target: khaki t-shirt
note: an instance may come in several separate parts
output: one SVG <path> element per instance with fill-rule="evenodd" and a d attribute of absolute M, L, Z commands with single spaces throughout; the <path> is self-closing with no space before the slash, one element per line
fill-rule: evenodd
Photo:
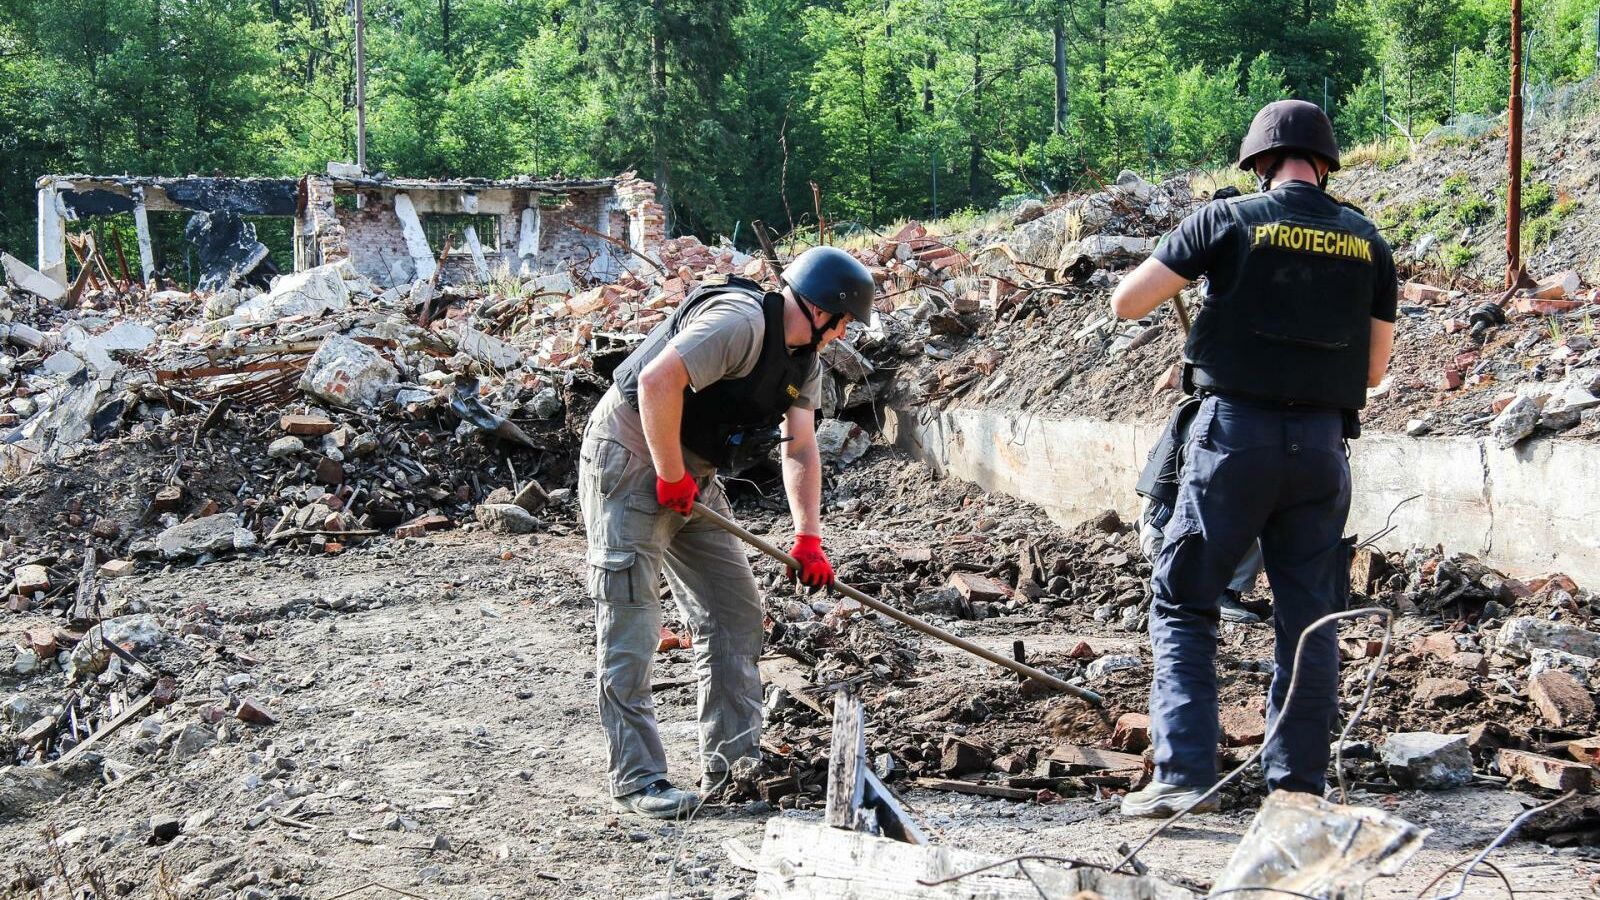
<path fill-rule="evenodd" d="M 706 300 L 686 317 L 678 332 L 669 343 L 684 361 L 692 390 L 700 391 L 719 381 L 745 377 L 754 369 L 762 350 L 766 324 L 761 307 L 742 297 L 724 295 Z M 591 415 L 587 428 L 595 437 L 615 439 L 637 456 L 650 458 L 640 414 L 627 403 L 619 388 L 613 385 Z M 793 406 L 815 410 L 820 403 L 820 361 L 814 363 Z M 685 469 L 697 477 L 714 473 L 714 466 L 684 447 Z"/>

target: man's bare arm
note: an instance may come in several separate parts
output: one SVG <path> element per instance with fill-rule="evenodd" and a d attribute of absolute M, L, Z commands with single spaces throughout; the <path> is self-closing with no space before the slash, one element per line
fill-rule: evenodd
<path fill-rule="evenodd" d="M 1111 298 L 1112 312 L 1121 319 L 1136 319 L 1147 315 L 1163 302 L 1175 296 L 1188 284 L 1189 280 L 1176 273 L 1163 263 L 1152 257 L 1147 259 L 1119 283 Z"/>
<path fill-rule="evenodd" d="M 822 479 L 821 461 L 815 437 L 815 411 L 792 406 L 786 414 L 783 426 L 784 437 L 789 438 L 783 444 L 783 478 L 797 534 L 823 535 L 820 512 L 820 494 Z"/>
<path fill-rule="evenodd" d="M 681 443 L 681 425 L 685 390 L 689 383 L 688 369 L 676 349 L 668 345 L 641 371 L 639 379 L 639 404 L 644 433 L 657 476 L 665 481 L 674 482 L 681 480 L 685 474 Z"/>
<path fill-rule="evenodd" d="M 1369 362 L 1367 378 L 1368 387 L 1377 387 L 1386 375 L 1393 347 L 1394 323 L 1372 318 L 1369 345 Z"/>

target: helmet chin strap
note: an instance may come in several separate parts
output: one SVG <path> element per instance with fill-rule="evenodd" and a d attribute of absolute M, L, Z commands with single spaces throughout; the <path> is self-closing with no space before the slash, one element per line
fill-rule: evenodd
<path fill-rule="evenodd" d="M 802 346 L 802 349 L 813 352 L 817 350 L 824 334 L 833 329 L 843 316 L 839 313 L 831 313 L 820 327 L 812 311 L 810 302 L 805 300 L 797 295 L 796 300 L 800 308 L 805 315 L 812 330 L 811 340 Z"/>
<path fill-rule="evenodd" d="M 1317 167 L 1316 160 L 1312 157 L 1303 153 L 1287 153 L 1279 156 L 1264 172 L 1260 171 L 1255 172 L 1258 185 L 1258 190 L 1263 193 L 1271 190 L 1273 179 L 1284 162 L 1291 158 L 1296 158 L 1304 161 L 1316 171 Z M 1319 174 L 1317 182 L 1319 188 L 1325 191 L 1331 169 Z"/>

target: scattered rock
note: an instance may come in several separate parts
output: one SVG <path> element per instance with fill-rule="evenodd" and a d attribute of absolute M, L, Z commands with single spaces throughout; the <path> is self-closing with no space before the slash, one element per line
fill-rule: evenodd
<path fill-rule="evenodd" d="M 156 550 L 168 560 L 249 549 L 256 545 L 255 535 L 247 529 L 240 527 L 237 517 L 232 513 L 220 513 L 169 527 L 156 538 Z"/>
<path fill-rule="evenodd" d="M 1588 691 L 1568 672 L 1560 670 L 1550 670 L 1531 676 L 1528 681 L 1528 694 L 1543 717 L 1551 726 L 1564 729 L 1587 725 L 1594 719 L 1595 705 Z"/>
<path fill-rule="evenodd" d="M 519 505 L 512 503 L 485 503 L 476 507 L 476 519 L 489 531 L 506 534 L 526 534 L 534 532 L 539 526 L 539 520 Z"/>
<path fill-rule="evenodd" d="M 1140 668 L 1143 664 L 1138 656 L 1129 654 L 1108 654 L 1090 662 L 1086 668 L 1086 677 L 1091 680 L 1099 680 L 1113 672 Z"/>
<path fill-rule="evenodd" d="M 1401 732 L 1390 734 L 1379 747 L 1380 758 L 1388 768 L 1390 775 L 1402 785 L 1424 788 L 1449 788 L 1468 784 L 1472 781 L 1473 765 L 1466 735 L 1450 735 L 1425 732 Z"/>
<path fill-rule="evenodd" d="M 1534 649 L 1556 650 L 1584 657 L 1600 658 L 1600 634 L 1566 623 L 1531 617 L 1517 617 L 1506 621 L 1498 633 L 1495 646 L 1501 652 L 1524 658 Z"/>

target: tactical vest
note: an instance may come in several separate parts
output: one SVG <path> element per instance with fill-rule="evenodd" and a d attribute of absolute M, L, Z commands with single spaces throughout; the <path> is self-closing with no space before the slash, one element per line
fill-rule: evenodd
<path fill-rule="evenodd" d="M 718 468 L 727 468 L 736 450 L 758 433 L 775 429 L 798 397 L 815 364 L 816 352 L 802 350 L 791 353 L 787 346 L 784 325 L 784 297 L 780 293 L 764 292 L 758 283 L 731 275 L 725 282 L 705 283 L 696 288 L 669 318 L 654 328 L 643 343 L 618 366 L 612 377 L 632 409 L 639 410 L 639 377 L 644 368 L 666 347 L 692 313 L 712 297 L 731 297 L 760 306 L 765 324 L 760 355 L 751 372 L 744 377 L 719 380 L 699 391 L 686 387 L 680 433 L 681 444 Z"/>
<path fill-rule="evenodd" d="M 1372 222 L 1331 200 L 1310 211 L 1273 191 L 1225 200 L 1240 235 L 1235 279 L 1218 294 L 1209 288 L 1184 348 L 1188 380 L 1193 388 L 1343 410 L 1357 410 L 1365 404 L 1375 271 L 1387 249 Z"/>

